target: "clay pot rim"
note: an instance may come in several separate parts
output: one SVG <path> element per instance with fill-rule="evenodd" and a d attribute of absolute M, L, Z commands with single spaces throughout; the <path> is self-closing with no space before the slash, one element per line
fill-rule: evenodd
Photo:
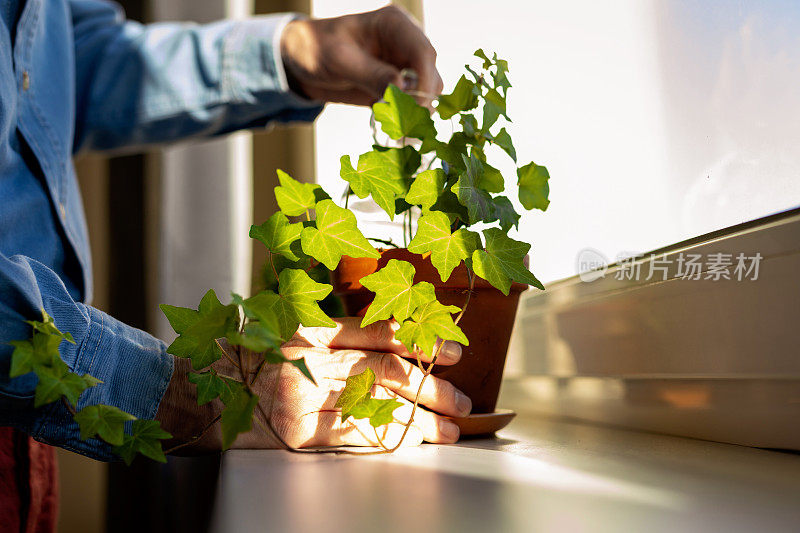
<path fill-rule="evenodd" d="M 346 255 L 341 257 L 340 262 L 337 266 L 332 277 L 333 293 L 337 295 L 344 295 L 356 293 L 366 290 L 360 283 L 354 287 L 344 288 L 353 282 L 343 282 L 338 275 L 341 271 L 341 264 L 346 263 L 364 263 L 372 261 L 379 262 L 381 259 L 359 258 L 354 258 Z M 462 291 L 468 287 L 468 282 L 458 283 L 453 280 L 459 270 L 466 279 L 465 265 L 461 264 L 452 271 L 447 282 L 443 282 L 437 273 L 433 280 L 427 280 L 435 286 L 437 291 Z M 417 268 L 421 265 L 425 265 L 426 260 L 430 265 L 429 257 L 411 252 L 406 248 L 377 248 L 382 257 L 386 253 L 400 253 L 410 257 L 399 259 L 408 261 Z M 473 273 L 475 280 L 473 290 L 490 290 L 502 292 L 483 278 Z M 531 287 L 529 284 L 514 281 L 511 285 L 507 296 L 517 293 L 521 293 Z M 525 259 L 526 267 L 528 262 L 528 255 Z"/>

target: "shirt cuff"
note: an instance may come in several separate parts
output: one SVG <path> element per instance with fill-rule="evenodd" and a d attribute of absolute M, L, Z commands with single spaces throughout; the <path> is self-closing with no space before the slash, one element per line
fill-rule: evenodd
<path fill-rule="evenodd" d="M 307 99 L 293 92 L 289 86 L 281 53 L 280 41 L 282 33 L 289 22 L 304 17 L 296 13 L 280 14 L 254 17 L 237 22 L 227 37 L 223 46 L 223 82 L 226 86 L 228 93 L 234 95 L 234 101 L 242 103 L 267 103 L 276 113 L 276 118 L 281 121 L 313 121 L 322 110 L 325 104 Z"/>
<path fill-rule="evenodd" d="M 172 356 L 166 354 L 166 344 L 145 332 L 127 325 L 96 309 L 78 304 L 83 307 L 83 314 L 89 318 L 86 333 L 77 345 L 62 343 L 62 357 L 71 370 L 81 375 L 87 373 L 103 382 L 82 393 L 77 409 L 88 405 L 103 404 L 115 406 L 141 419 L 154 419 L 173 372 L 174 364 Z M 81 440 L 78 425 L 61 402 L 56 402 L 47 406 L 31 432 L 32 436 L 39 441 L 65 448 L 98 459 L 108 461 L 118 459 L 111 451 L 110 446 L 96 439 Z"/>

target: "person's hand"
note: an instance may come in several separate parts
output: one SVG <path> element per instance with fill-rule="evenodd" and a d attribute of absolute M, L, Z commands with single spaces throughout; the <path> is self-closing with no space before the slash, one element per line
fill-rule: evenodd
<path fill-rule="evenodd" d="M 414 89 L 422 95 L 439 95 L 442 89 L 442 81 L 435 66 L 436 52 L 420 28 L 402 8 L 391 5 L 375 11 L 326 19 L 308 19 L 291 21 L 286 27 L 281 37 L 281 53 L 290 86 L 299 94 L 318 101 L 370 105 L 381 98 L 387 85 L 392 83 L 405 90 Z M 415 86 L 410 86 L 401 76 L 401 69 L 413 69 L 419 77 Z M 430 99 L 420 95 L 417 100 L 424 105 L 430 105 Z"/>
<path fill-rule="evenodd" d="M 378 428 L 378 434 L 388 447 L 397 443 L 411 414 L 412 405 L 423 376 L 418 367 L 399 356 L 410 356 L 404 346 L 394 338 L 396 322 L 380 321 L 361 329 L 358 318 L 337 319 L 337 328 L 301 328 L 292 340 L 283 345 L 282 351 L 289 360 L 303 357 L 318 385 L 313 384 L 292 365 L 269 366 L 257 389 L 263 409 L 255 414 L 265 422 L 269 416 L 273 428 L 285 442 L 294 447 L 351 445 L 360 446 L 378 446 L 375 430 L 366 419 L 341 421 L 341 412 L 334 407 L 347 377 L 371 368 L 376 375 L 373 396 L 380 399 L 395 398 L 404 404 L 394 412 L 395 422 Z M 432 411 L 418 408 L 404 444 L 417 445 L 424 441 L 439 443 L 453 443 L 460 437 L 458 427 L 451 421 L 431 411 L 450 416 L 466 416 L 471 410 L 471 401 L 450 383 L 430 375 L 421 389 L 420 403 Z M 457 344 L 448 342 L 442 348 L 437 364 L 453 364 L 461 358 L 461 347 Z M 270 444 L 263 433 L 256 428 L 251 434 L 242 436 L 236 447 L 263 447 Z"/>
<path fill-rule="evenodd" d="M 267 365 L 253 387 L 260 400 L 255 416 L 259 420 L 251 432 L 239 436 L 234 448 L 280 448 L 282 443 L 263 429 L 271 425 L 283 441 L 294 447 L 352 445 L 359 446 L 379 445 L 375 430 L 366 419 L 341 421 L 341 413 L 334 406 L 347 378 L 370 367 L 377 377 L 372 392 L 375 398 L 396 398 L 404 404 L 394 412 L 395 422 L 379 428 L 377 432 L 386 447 L 396 444 L 410 416 L 413 402 L 423 375 L 417 366 L 399 356 L 410 357 L 404 346 L 394 338 L 395 322 L 381 321 L 360 329 L 360 318 L 341 318 L 335 328 L 300 328 L 293 338 L 282 346 L 283 353 L 289 360 L 303 357 L 318 385 L 313 384 L 292 365 Z M 431 375 L 426 379 L 420 395 L 420 405 L 429 409 L 418 408 L 403 445 L 419 445 L 422 441 L 451 444 L 459 438 L 459 430 L 455 423 L 440 415 L 465 416 L 471 411 L 471 401 L 450 383 Z M 187 441 L 221 410 L 219 400 L 201 407 L 194 404 L 194 388 L 182 375 L 188 370 L 179 359 L 182 367 L 177 368 L 158 415 L 166 430 L 176 434 L 176 442 Z M 447 341 L 440 351 L 437 364 L 454 364 L 461 358 L 461 346 Z M 219 449 L 219 431 L 217 427 L 201 442 L 184 451 L 191 452 Z M 213 365 L 219 373 L 239 378 L 239 371 L 224 357 Z M 261 356 L 247 353 L 254 363 Z M 422 361 L 430 360 L 422 354 Z"/>

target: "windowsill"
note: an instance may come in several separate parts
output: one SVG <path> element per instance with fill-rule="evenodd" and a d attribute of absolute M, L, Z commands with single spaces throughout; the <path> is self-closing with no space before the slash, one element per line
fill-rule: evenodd
<path fill-rule="evenodd" d="M 235 450 L 224 455 L 215 511 L 213 531 L 379 531 L 383 532 L 460 531 L 669 531 L 704 530 L 745 531 L 788 531 L 800 521 L 797 499 L 800 492 L 800 455 L 523 415 L 519 417 L 495 439 L 469 440 L 453 446 L 424 445 L 387 456 L 352 457 L 329 455 L 300 455 L 278 450 Z"/>

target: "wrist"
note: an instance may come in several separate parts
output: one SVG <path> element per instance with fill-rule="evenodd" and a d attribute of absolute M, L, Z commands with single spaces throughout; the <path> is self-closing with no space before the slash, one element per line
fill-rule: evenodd
<path fill-rule="evenodd" d="M 288 89 L 298 97 L 308 100 L 313 100 L 306 90 L 301 80 L 304 71 L 308 70 L 307 66 L 303 64 L 302 57 L 308 57 L 306 49 L 309 41 L 307 19 L 298 18 L 290 21 L 284 27 L 280 36 L 278 49 Z"/>
<path fill-rule="evenodd" d="M 192 370 L 191 363 L 188 359 L 175 357 L 173 375 L 160 404 L 156 417 L 161 423 L 162 428 L 172 434 L 173 438 L 163 444 L 165 450 L 177 446 L 184 446 L 176 451 L 176 455 L 188 455 L 220 451 L 221 441 L 219 422 L 214 420 L 222 411 L 222 406 L 218 399 L 200 406 L 197 402 L 196 386 L 188 381 L 187 374 Z M 195 438 L 202 434 L 200 439 Z"/>

